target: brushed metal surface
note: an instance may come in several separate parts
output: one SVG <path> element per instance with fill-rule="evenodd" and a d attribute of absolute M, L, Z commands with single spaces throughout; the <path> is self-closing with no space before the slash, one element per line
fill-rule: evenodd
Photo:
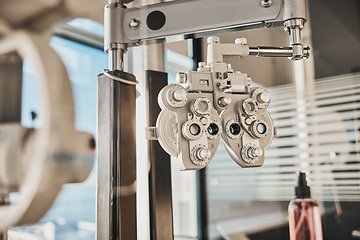
<path fill-rule="evenodd" d="M 122 195 L 121 186 L 130 186 L 136 179 L 136 128 L 135 109 L 136 91 L 134 86 L 121 83 L 101 74 L 98 79 L 98 154 L 97 203 L 97 212 L 96 219 L 98 240 L 112 239 L 116 240 L 125 239 L 136 239 L 136 194 L 126 196 Z M 122 77 L 130 77 L 134 75 L 122 73 Z"/>

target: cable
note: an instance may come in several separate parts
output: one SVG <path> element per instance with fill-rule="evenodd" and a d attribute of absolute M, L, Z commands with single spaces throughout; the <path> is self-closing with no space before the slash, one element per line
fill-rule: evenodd
<path fill-rule="evenodd" d="M 108 75 L 108 77 L 123 83 L 130 85 L 137 85 L 139 82 L 135 80 L 136 81 L 131 81 L 123 79 L 114 75 L 110 73 L 110 70 L 106 69 L 104 69 L 103 72 L 107 77 Z"/>

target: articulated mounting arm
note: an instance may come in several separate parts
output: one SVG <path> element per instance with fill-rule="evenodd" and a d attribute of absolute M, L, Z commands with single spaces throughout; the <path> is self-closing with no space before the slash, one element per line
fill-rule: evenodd
<path fill-rule="evenodd" d="M 109 53 L 109 59 L 111 64 L 116 59 L 122 59 L 118 55 L 125 51 L 126 47 L 140 44 L 142 42 L 153 39 L 164 39 L 171 41 L 195 37 L 201 37 L 252 29 L 256 29 L 283 25 L 289 34 L 290 46 L 285 48 L 269 47 L 249 47 L 249 55 L 260 56 L 286 56 L 293 60 L 296 60 L 309 57 L 310 52 L 309 47 L 303 46 L 301 39 L 301 31 L 307 18 L 306 7 L 306 0 L 228 0 L 219 2 L 215 0 L 196 0 L 192 1 L 176 1 L 146 6 L 138 8 L 125 8 L 121 3 L 110 1 L 105 8 L 105 51 Z M 110 70 L 122 68 L 115 63 L 110 68 Z"/>
<path fill-rule="evenodd" d="M 207 38 L 208 48 L 207 63 L 219 62 L 223 62 L 223 56 L 239 56 L 243 57 L 247 56 L 268 57 L 287 57 L 292 60 L 296 60 L 304 58 L 308 58 L 310 54 L 310 48 L 307 46 L 304 47 L 300 44 L 293 47 L 249 47 L 246 38 L 240 38 L 236 39 L 234 44 L 220 44 L 220 39 L 216 36 Z"/>

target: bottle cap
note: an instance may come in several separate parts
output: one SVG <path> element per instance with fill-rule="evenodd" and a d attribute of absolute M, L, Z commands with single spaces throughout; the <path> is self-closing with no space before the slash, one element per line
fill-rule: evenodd
<path fill-rule="evenodd" d="M 295 194 L 296 198 L 311 198 L 311 193 L 310 188 L 307 184 L 306 175 L 304 172 L 298 172 L 298 182 L 296 187 L 295 188 Z"/>

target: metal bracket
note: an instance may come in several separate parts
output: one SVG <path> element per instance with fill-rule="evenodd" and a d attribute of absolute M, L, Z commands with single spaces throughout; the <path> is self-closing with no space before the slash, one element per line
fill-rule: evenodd
<path fill-rule="evenodd" d="M 128 46 L 137 45 L 139 41 L 144 41 L 154 39 L 161 39 L 176 40 L 193 37 L 201 37 L 242 30 L 255 29 L 283 25 L 285 21 L 292 19 L 301 19 L 306 21 L 306 1 L 302 0 L 273 0 L 271 4 L 264 6 L 261 0 L 227 0 L 220 3 L 215 0 L 198 0 L 194 1 L 174 1 L 135 8 L 123 8 L 116 5 L 108 5 L 105 9 L 105 24 L 107 31 L 105 31 L 105 49 L 113 48 L 112 44 L 127 44 Z"/>
<path fill-rule="evenodd" d="M 158 140 L 157 132 L 157 128 L 155 127 L 146 127 L 145 130 L 145 134 L 146 140 L 152 141 L 154 140 Z"/>
<path fill-rule="evenodd" d="M 118 69 L 122 70 L 122 53 L 128 47 L 139 45 L 139 42 L 155 39 L 166 39 L 169 41 L 227 33 L 243 30 L 256 29 L 284 25 L 285 30 L 289 32 L 290 48 L 256 47 L 250 49 L 250 55 L 261 56 L 286 56 L 293 60 L 296 60 L 309 57 L 309 48 L 302 45 L 300 32 L 303 27 L 307 17 L 305 0 L 274 0 L 269 4 L 264 4 L 264 1 L 248 0 L 227 0 L 220 3 L 214 0 L 197 0 L 195 1 L 175 1 L 145 6 L 138 8 L 124 8 L 119 5 L 110 4 L 105 7 L 105 50 L 109 52 L 110 70 Z M 119 61 L 112 61 L 117 57 Z M 120 66 L 116 65 L 120 62 Z"/>

